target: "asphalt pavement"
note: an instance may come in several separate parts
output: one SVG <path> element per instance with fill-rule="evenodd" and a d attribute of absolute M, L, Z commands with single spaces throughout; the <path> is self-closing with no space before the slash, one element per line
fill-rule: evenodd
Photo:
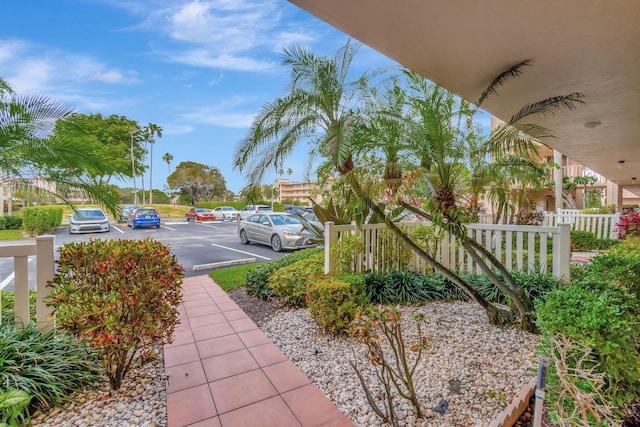
<path fill-rule="evenodd" d="M 52 233 L 55 237 L 55 247 L 57 248 L 69 242 L 89 241 L 91 239 L 139 239 L 152 238 L 168 246 L 179 262 L 185 269 L 185 277 L 206 274 L 213 269 L 242 264 L 267 261 L 284 257 L 288 252 L 275 252 L 270 247 L 257 244 L 242 245 L 237 234 L 237 223 L 217 221 L 213 222 L 188 222 L 182 219 L 167 219 L 162 221 L 161 228 L 142 228 L 132 229 L 124 224 L 112 223 L 111 231 L 103 233 L 69 234 L 68 227 L 60 227 Z M 4 257 L 0 262 L 0 289 L 13 290 L 13 259 Z M 30 287 L 35 286 L 35 260 L 29 259 L 29 277 Z"/>

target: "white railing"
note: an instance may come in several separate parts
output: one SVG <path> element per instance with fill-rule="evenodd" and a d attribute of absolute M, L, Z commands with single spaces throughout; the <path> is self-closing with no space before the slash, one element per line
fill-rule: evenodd
<path fill-rule="evenodd" d="M 550 267 L 553 276 L 568 282 L 570 278 L 570 226 L 566 224 L 550 227 L 483 224 L 468 224 L 467 229 L 468 236 L 482 245 L 510 271 L 516 269 L 539 270 L 547 273 Z M 402 253 L 398 246 L 402 244 L 388 233 L 384 224 L 366 224 L 359 229 L 355 224 L 345 225 L 336 225 L 329 221 L 325 225 L 325 273 L 329 274 L 335 271 L 335 259 L 331 249 L 345 233 L 361 233 L 365 249 L 356 263 L 356 273 L 368 270 L 379 272 L 391 271 L 405 265 L 412 270 L 424 273 L 432 268 L 415 253 L 408 259 L 400 259 L 394 255 Z M 443 233 L 443 238 L 430 252 L 435 259 L 444 266 L 455 271 L 480 272 L 479 266 L 453 236 Z M 420 223 L 404 223 L 408 227 L 413 227 Z M 551 266 L 548 265 L 548 258 L 552 259 Z"/>
<path fill-rule="evenodd" d="M 54 235 L 43 235 L 36 238 L 35 242 L 31 241 L 6 243 L 0 243 L 0 258 L 14 258 L 15 325 L 19 328 L 29 323 L 30 316 L 29 299 L 29 277 L 28 268 L 29 256 L 36 256 L 36 321 L 40 330 L 52 327 L 53 321 L 50 314 L 51 310 L 44 302 L 50 290 L 46 284 L 54 278 Z M 0 305 L 0 322 L 1 320 L 2 309 Z"/>
<path fill-rule="evenodd" d="M 616 226 L 620 220 L 620 213 L 610 214 L 582 214 L 579 210 L 561 209 L 558 213 L 548 212 L 544 213 L 544 226 L 555 226 L 560 223 L 566 223 L 570 225 L 571 230 L 593 232 L 597 238 L 604 239 L 617 239 Z"/>

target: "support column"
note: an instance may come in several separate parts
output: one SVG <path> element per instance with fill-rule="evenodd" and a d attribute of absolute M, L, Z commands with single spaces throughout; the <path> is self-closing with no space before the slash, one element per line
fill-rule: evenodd
<path fill-rule="evenodd" d="M 555 209 L 557 213 L 563 208 L 562 187 L 563 186 L 562 179 L 563 175 L 562 164 L 562 153 L 554 149 L 554 163 L 559 166 L 554 169 L 554 180 L 555 202 Z"/>

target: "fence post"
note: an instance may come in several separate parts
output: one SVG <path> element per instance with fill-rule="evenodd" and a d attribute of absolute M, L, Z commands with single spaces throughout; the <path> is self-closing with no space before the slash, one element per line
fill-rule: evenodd
<path fill-rule="evenodd" d="M 20 329 L 28 325 L 30 320 L 29 309 L 29 296 L 28 273 L 28 255 L 14 256 L 14 295 L 15 325 L 16 329 Z"/>
<path fill-rule="evenodd" d="M 329 221 L 325 223 L 324 227 L 325 242 L 324 249 L 325 253 L 324 262 L 324 274 L 332 274 L 335 269 L 335 260 L 332 254 L 331 247 L 336 244 L 337 238 L 337 234 L 334 227 L 336 223 Z"/>
<path fill-rule="evenodd" d="M 43 235 L 36 238 L 36 259 L 37 263 L 36 272 L 36 316 L 37 326 L 39 330 L 48 330 L 53 328 L 53 318 L 49 314 L 51 308 L 46 306 L 45 299 L 52 289 L 47 285 L 49 281 L 53 280 L 55 271 L 54 260 L 54 235 Z"/>
<path fill-rule="evenodd" d="M 558 225 L 560 230 L 557 251 L 555 253 L 556 247 L 554 247 L 554 262 L 558 263 L 554 268 L 554 275 L 562 280 L 566 284 L 570 283 L 570 270 L 571 248 L 571 224 L 563 223 Z"/>

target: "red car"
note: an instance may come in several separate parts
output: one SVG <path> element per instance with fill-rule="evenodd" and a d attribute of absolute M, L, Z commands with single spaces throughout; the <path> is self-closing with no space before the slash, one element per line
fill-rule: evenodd
<path fill-rule="evenodd" d="M 215 221 L 216 217 L 214 213 L 210 210 L 206 208 L 191 208 L 185 215 L 187 222 L 192 221 Z"/>

